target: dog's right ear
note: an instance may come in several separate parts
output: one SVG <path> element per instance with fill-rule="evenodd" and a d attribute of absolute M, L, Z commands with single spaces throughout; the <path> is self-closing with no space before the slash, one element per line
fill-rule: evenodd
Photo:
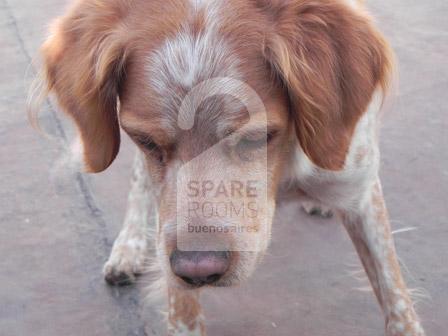
<path fill-rule="evenodd" d="M 82 140 L 85 167 L 88 172 L 100 172 L 107 168 L 115 158 L 118 152 L 120 143 L 120 132 L 117 111 L 118 98 L 120 85 L 123 79 L 127 53 L 127 41 L 129 41 L 129 34 L 123 21 L 127 13 L 126 2 L 120 1 L 94 0 L 84 0 L 78 2 L 66 15 L 56 21 L 52 28 L 51 35 L 43 45 L 42 52 L 44 67 L 43 75 L 47 90 L 55 94 L 60 105 L 67 114 L 75 121 Z"/>

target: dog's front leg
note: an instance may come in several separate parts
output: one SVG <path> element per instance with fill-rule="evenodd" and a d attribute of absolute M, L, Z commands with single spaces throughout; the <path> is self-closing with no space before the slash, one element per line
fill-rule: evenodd
<path fill-rule="evenodd" d="M 149 221 L 151 216 L 150 211 L 156 211 L 154 204 L 154 195 L 151 189 L 150 179 L 147 172 L 144 155 L 138 150 L 135 157 L 133 167 L 133 172 L 131 182 L 131 189 L 128 198 L 126 214 L 123 227 L 114 243 L 110 256 L 104 267 L 103 271 L 106 281 L 113 285 L 126 285 L 133 282 L 136 274 L 141 274 L 144 268 L 148 250 L 147 244 L 148 242 L 148 229 Z"/>
<path fill-rule="evenodd" d="M 355 246 L 386 318 L 386 336 L 421 336 L 425 335 L 415 311 L 407 288 L 401 273 L 396 254 L 387 213 L 379 179 L 367 195 L 358 211 L 344 211 L 342 215 L 344 224 Z"/>
<path fill-rule="evenodd" d="M 183 290 L 175 288 L 168 288 L 168 303 L 169 307 L 168 312 L 168 336 L 206 336 L 204 321 L 201 308 L 199 301 L 199 291 L 195 290 Z"/>

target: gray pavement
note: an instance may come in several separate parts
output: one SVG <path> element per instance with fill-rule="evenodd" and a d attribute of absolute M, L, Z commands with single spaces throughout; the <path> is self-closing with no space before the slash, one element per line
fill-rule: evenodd
<path fill-rule="evenodd" d="M 68 123 L 57 113 L 57 107 L 47 103 L 41 115 L 42 125 L 60 140 L 54 141 L 44 139 L 29 126 L 25 114 L 27 88 L 34 72 L 29 65 L 44 37 L 49 20 L 63 12 L 66 0 L 0 0 L 0 181 L 0 336 L 107 335 L 163 335 L 163 327 L 157 306 L 144 306 L 143 297 L 148 279 L 143 278 L 137 286 L 117 289 L 106 286 L 101 277 L 101 269 L 123 219 L 133 152 L 132 145 L 126 140 L 116 161 L 108 171 L 100 175 L 62 174 L 54 169 L 61 155 L 64 142 L 72 133 Z M 448 20 L 448 3 L 444 0 L 419 1 L 415 0 L 366 1 L 397 52 L 401 84 L 387 105 L 382 134 L 382 179 L 394 230 L 414 226 L 416 230 L 396 234 L 397 249 L 406 270 L 405 274 L 410 287 L 422 289 L 424 295 L 417 307 L 428 335 L 443 336 L 448 328 L 448 184 L 448 112 L 445 104 L 448 86 Z M 360 268 L 355 252 L 341 225 L 334 220 L 311 219 L 303 214 L 296 202 L 288 201 L 277 212 L 271 249 L 263 264 L 249 282 L 236 289 L 205 293 L 204 302 L 210 335 L 234 335 L 377 336 L 383 334 L 383 320 L 372 293 L 357 290 L 368 282 L 356 280 L 350 273 Z"/>

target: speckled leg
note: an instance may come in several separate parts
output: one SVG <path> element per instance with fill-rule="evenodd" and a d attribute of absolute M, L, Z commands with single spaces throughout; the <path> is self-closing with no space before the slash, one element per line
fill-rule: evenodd
<path fill-rule="evenodd" d="M 152 196 L 150 192 L 150 187 L 149 178 L 147 175 L 145 160 L 142 153 L 138 151 L 134 159 L 133 172 L 131 183 L 131 189 L 128 198 L 128 202 L 126 214 L 123 227 L 114 243 L 109 259 L 104 266 L 103 271 L 106 280 L 109 284 L 116 285 L 126 285 L 132 283 L 135 279 L 135 275 L 143 272 L 147 253 L 148 225 L 150 215 L 149 210 L 152 208 L 151 203 Z"/>
<path fill-rule="evenodd" d="M 199 301 L 199 292 L 194 290 L 184 290 L 173 288 L 169 288 L 168 293 L 169 300 L 168 323 L 168 336 L 206 336 L 204 321 L 201 308 Z"/>
<path fill-rule="evenodd" d="M 386 336 L 421 336 L 425 335 L 415 311 L 407 288 L 402 276 L 396 254 L 387 213 L 379 180 L 372 189 L 359 211 L 342 212 L 343 222 L 354 244 L 369 278 L 375 293 L 384 313 L 386 321 Z"/>

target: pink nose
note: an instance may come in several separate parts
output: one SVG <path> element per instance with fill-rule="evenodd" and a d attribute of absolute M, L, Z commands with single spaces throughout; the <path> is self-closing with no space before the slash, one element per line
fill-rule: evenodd
<path fill-rule="evenodd" d="M 170 257 L 170 262 L 173 273 L 187 283 L 198 287 L 217 282 L 225 273 L 229 267 L 229 252 L 213 251 L 183 251 L 175 250 Z"/>

